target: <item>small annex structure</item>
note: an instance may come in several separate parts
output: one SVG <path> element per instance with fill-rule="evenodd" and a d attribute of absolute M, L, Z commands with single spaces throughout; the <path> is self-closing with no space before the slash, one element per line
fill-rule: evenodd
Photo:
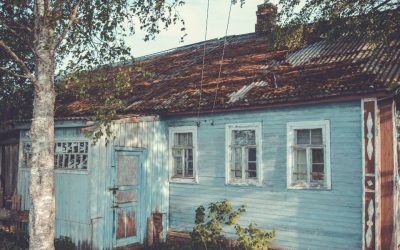
<path fill-rule="evenodd" d="M 135 65 L 130 64 L 115 66 L 123 71 L 130 72 L 131 89 L 123 97 L 125 104 L 112 124 L 113 138 L 106 145 L 104 136 L 94 145 L 83 133 L 92 125 L 93 107 L 101 108 L 101 104 L 85 102 L 65 93 L 59 97 L 57 105 L 55 156 L 56 232 L 58 236 L 69 236 L 77 244 L 98 249 L 106 249 L 138 243 L 143 244 L 149 234 L 157 242 L 193 228 L 195 207 L 228 198 L 236 205 L 246 205 L 247 211 L 240 220 L 244 225 L 254 221 L 259 227 L 267 229 L 275 228 L 277 237 L 272 246 L 288 249 L 397 249 L 399 237 L 395 233 L 399 226 L 397 219 L 397 136 L 395 124 L 397 86 L 400 82 L 400 39 L 395 39 L 382 46 L 371 45 L 361 39 L 353 40 L 342 38 L 332 41 L 321 39 L 293 52 L 284 49 L 273 50 L 264 33 L 273 32 L 275 11 L 270 4 L 261 4 L 257 12 L 258 20 L 272 20 L 271 25 L 257 24 L 255 33 L 227 37 L 221 74 L 218 78 L 224 39 L 207 40 L 206 45 L 204 77 L 200 85 L 204 43 L 198 43 L 139 58 Z M 29 121 L 14 122 L 12 143 L 18 145 L 18 164 L 6 167 L 7 163 L 1 162 L 1 175 L 4 167 L 18 173 L 15 179 L 17 194 L 21 196 L 21 210 L 29 210 L 30 202 L 28 193 L 30 156 Z M 4 185 L 13 185 L 14 179 L 2 181 L 2 188 L 11 196 L 14 192 Z M 139 66 L 152 75 L 135 74 L 132 68 Z"/>

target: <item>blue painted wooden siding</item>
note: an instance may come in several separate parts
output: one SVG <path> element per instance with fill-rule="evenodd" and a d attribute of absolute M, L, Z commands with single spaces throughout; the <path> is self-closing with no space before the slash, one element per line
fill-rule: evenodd
<path fill-rule="evenodd" d="M 55 170 L 56 212 L 56 236 L 70 236 L 76 244 L 91 244 L 95 248 L 102 249 L 111 248 L 113 243 L 112 234 L 112 226 L 111 193 L 107 190 L 111 185 L 111 170 L 113 150 L 114 146 L 146 149 L 146 159 L 144 163 L 144 173 L 143 193 L 144 201 L 141 205 L 144 212 L 141 218 L 142 227 L 143 231 L 139 232 L 140 238 L 144 239 L 147 218 L 153 212 L 160 212 L 164 214 L 164 238 L 166 237 L 168 204 L 168 195 L 167 146 L 164 123 L 157 121 L 136 123 L 117 123 L 112 125 L 113 137 L 109 143 L 105 144 L 105 137 L 101 138 L 96 144 L 89 146 L 88 171 Z M 29 170 L 20 168 L 19 173 L 18 190 L 22 197 L 22 209 L 29 209 L 30 201 L 28 189 L 29 185 Z M 75 139 L 85 139 L 84 134 L 80 132 L 79 127 L 72 128 L 67 125 L 76 126 L 77 124 L 71 123 L 63 124 L 64 128 L 57 128 L 55 132 L 56 140 Z M 27 130 L 22 130 L 20 138 L 23 142 L 27 140 Z"/>
<path fill-rule="evenodd" d="M 236 205 L 247 205 L 247 210 L 240 222 L 246 225 L 251 222 L 256 222 L 260 227 L 268 229 L 275 228 L 277 233 L 277 238 L 273 244 L 290 249 L 360 249 L 362 245 L 362 177 L 361 142 L 361 116 L 360 101 L 350 102 L 314 105 L 275 109 L 219 114 L 212 116 L 200 116 L 201 125 L 198 129 L 198 162 L 199 184 L 182 184 L 170 183 L 170 228 L 174 230 L 183 230 L 192 231 L 195 207 L 224 199 L 230 199 Z M 306 190 L 288 190 L 286 186 L 287 180 L 286 171 L 287 123 L 301 121 L 317 121 L 319 120 L 330 120 L 331 144 L 331 170 L 332 190 L 328 191 Z M 225 123 L 247 123 L 249 122 L 262 122 L 262 151 L 264 183 L 262 187 L 225 185 Z M 195 125 L 196 117 L 182 117 L 166 120 L 167 126 Z M 214 125 L 209 124 L 214 119 Z"/>
<path fill-rule="evenodd" d="M 145 149 L 146 153 L 146 159 L 143 163 L 144 176 L 143 191 L 141 194 L 143 197 L 143 204 L 140 204 L 143 213 L 139 222 L 143 230 L 139 234 L 139 239 L 144 240 L 147 219 L 152 212 L 160 212 L 164 214 L 164 237 L 166 236 L 168 203 L 168 188 L 167 155 L 163 152 L 166 152 L 166 135 L 162 133 L 165 129 L 163 124 L 158 121 L 148 121 L 150 122 L 132 123 L 117 123 L 112 126 L 114 139 L 105 146 L 105 138 L 103 138 L 95 145 L 91 147 L 90 165 L 89 169 L 90 181 L 90 212 L 93 228 L 93 237 L 92 241 L 95 247 L 102 249 L 113 247 L 112 230 L 112 226 L 111 192 L 107 190 L 111 185 L 111 171 L 113 148 L 116 146 L 120 147 L 137 148 Z"/>
<path fill-rule="evenodd" d="M 75 243 L 80 244 L 90 243 L 91 235 L 91 227 L 89 213 L 89 177 L 87 171 L 63 170 L 59 169 L 55 171 L 56 216 L 56 237 L 63 236 L 71 237 Z M 19 174 L 18 189 L 22 199 L 21 206 L 23 210 L 27 210 L 30 208 L 29 185 L 29 169 L 20 169 Z M 64 128 L 55 130 L 55 135 L 57 139 L 85 139 L 78 128 Z M 23 130 L 20 137 L 22 141 L 27 141 L 27 131 Z"/>

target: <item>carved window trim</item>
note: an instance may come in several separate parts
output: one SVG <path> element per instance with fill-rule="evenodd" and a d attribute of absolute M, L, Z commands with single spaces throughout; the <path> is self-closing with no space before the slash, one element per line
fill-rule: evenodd
<path fill-rule="evenodd" d="M 330 160 L 331 162 L 330 149 L 330 124 L 329 120 L 324 120 L 320 121 L 309 121 L 291 122 L 287 123 L 287 189 L 314 189 L 331 190 L 331 167 Z M 296 130 L 311 130 L 313 129 L 322 129 L 322 134 L 323 146 L 320 148 L 323 148 L 324 162 L 324 179 L 323 183 L 317 185 L 309 182 L 305 183 L 300 183 L 292 181 L 292 175 L 295 163 L 294 159 L 296 143 Z"/>

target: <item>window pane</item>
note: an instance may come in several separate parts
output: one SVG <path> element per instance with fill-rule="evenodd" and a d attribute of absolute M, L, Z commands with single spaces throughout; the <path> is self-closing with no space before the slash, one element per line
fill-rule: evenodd
<path fill-rule="evenodd" d="M 256 168 L 256 163 L 252 162 L 254 163 L 249 162 L 251 163 L 248 163 L 247 177 L 252 178 L 253 178 L 257 177 Z"/>
<path fill-rule="evenodd" d="M 192 146 L 192 133 L 175 133 L 174 136 L 174 145 L 187 146 Z"/>
<path fill-rule="evenodd" d="M 185 152 L 185 176 L 188 177 L 192 177 L 193 175 L 193 156 L 192 149 L 186 149 Z"/>
<path fill-rule="evenodd" d="M 182 175 L 182 157 L 174 157 L 175 173 L 177 175 Z"/>
<path fill-rule="evenodd" d="M 248 151 L 248 161 L 254 161 L 252 162 L 256 161 L 256 148 L 249 148 Z"/>
<path fill-rule="evenodd" d="M 296 149 L 295 152 L 295 162 L 293 172 L 293 180 L 296 181 L 306 181 L 307 179 L 307 169 L 306 150 L 304 149 Z"/>
<path fill-rule="evenodd" d="M 302 148 L 300 149 L 296 149 L 295 152 L 296 159 L 295 160 L 296 164 L 307 164 L 306 151 L 307 150 Z"/>
<path fill-rule="evenodd" d="M 172 151 L 174 162 L 175 175 L 182 175 L 183 171 L 182 160 L 183 156 L 182 155 L 183 149 L 173 149 Z"/>
<path fill-rule="evenodd" d="M 296 130 L 297 134 L 297 144 L 310 144 L 310 130 Z"/>
<path fill-rule="evenodd" d="M 235 145 L 254 145 L 256 144 L 255 139 L 255 130 L 233 130 L 232 133 L 232 144 Z"/>
<path fill-rule="evenodd" d="M 319 181 L 324 180 L 324 164 L 312 164 L 312 176 L 311 180 L 314 181 Z"/>
<path fill-rule="evenodd" d="M 324 163 L 324 159 L 323 150 L 322 148 L 315 149 L 317 148 L 310 149 L 312 150 L 312 163 Z"/>
<path fill-rule="evenodd" d="M 232 177 L 237 178 L 241 178 L 242 176 L 242 152 L 241 147 L 234 147 L 232 150 Z"/>
<path fill-rule="evenodd" d="M 187 165 L 185 169 L 185 176 L 188 177 L 193 177 L 193 163 L 192 161 L 189 161 L 188 160 Z"/>
<path fill-rule="evenodd" d="M 311 132 L 311 144 L 323 145 L 321 144 L 323 144 L 322 133 L 322 129 L 312 129 Z"/>

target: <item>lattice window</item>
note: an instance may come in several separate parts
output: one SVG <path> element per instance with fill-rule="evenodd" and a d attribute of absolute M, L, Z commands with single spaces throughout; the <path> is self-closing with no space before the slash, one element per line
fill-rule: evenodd
<path fill-rule="evenodd" d="M 68 141 L 64 142 L 55 142 L 55 152 L 54 165 L 56 169 L 87 169 L 88 163 L 88 142 L 72 141 Z M 31 143 L 26 141 L 23 145 L 23 156 L 22 163 L 23 167 L 31 167 Z"/>

